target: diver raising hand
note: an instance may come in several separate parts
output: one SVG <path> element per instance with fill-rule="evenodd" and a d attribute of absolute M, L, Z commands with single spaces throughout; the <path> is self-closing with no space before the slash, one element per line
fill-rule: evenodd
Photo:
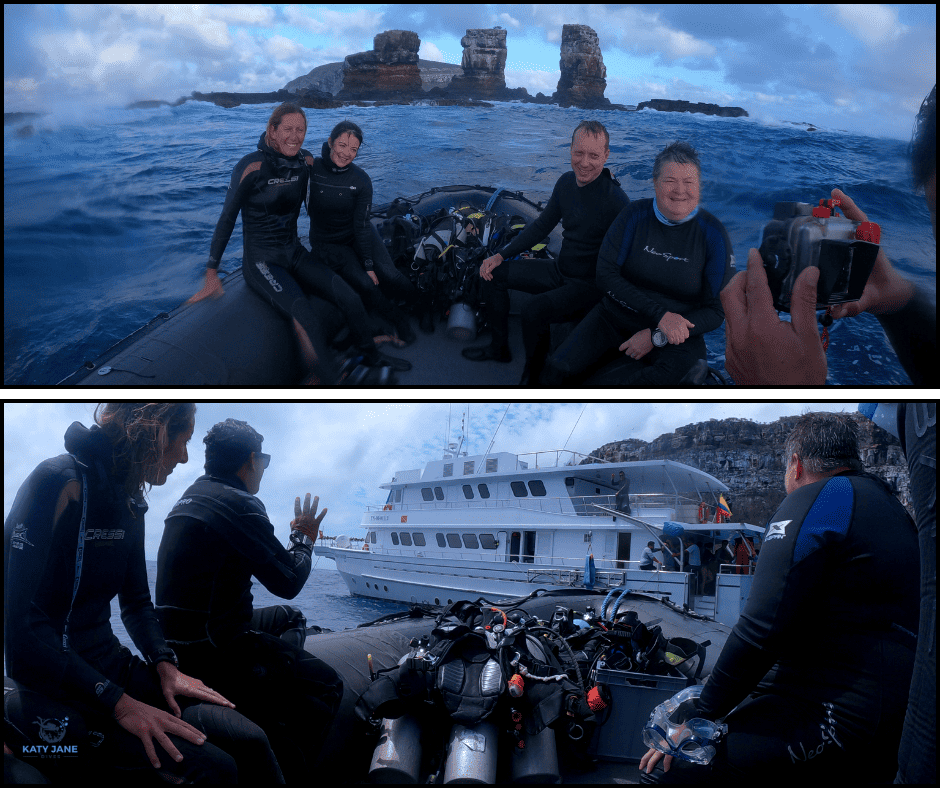
<path fill-rule="evenodd" d="M 313 540 L 317 539 L 320 525 L 328 510 L 325 507 L 318 517 L 317 512 L 319 497 L 315 496 L 311 507 L 311 494 L 307 493 L 304 500 L 303 508 L 301 508 L 301 500 L 299 496 L 295 498 L 295 518 L 291 523 L 291 531 L 298 531 Z"/>

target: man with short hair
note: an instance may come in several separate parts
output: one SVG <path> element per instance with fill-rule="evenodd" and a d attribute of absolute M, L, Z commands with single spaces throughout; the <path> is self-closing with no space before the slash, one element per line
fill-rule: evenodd
<path fill-rule="evenodd" d="M 651 749 L 639 764 L 643 782 L 743 781 L 771 775 L 809 781 L 890 782 L 896 772 L 898 747 L 914 660 L 919 605 L 918 542 L 913 521 L 882 480 L 864 471 L 858 453 L 858 427 L 848 415 L 812 412 L 800 418 L 786 442 L 785 498 L 767 526 L 749 597 L 690 716 L 726 722 L 728 729 L 708 767 L 666 760 L 667 773 L 651 771 L 663 754 Z"/>
<path fill-rule="evenodd" d="M 545 210 L 501 251 L 483 261 L 479 269 L 492 332 L 491 344 L 487 346 L 464 348 L 462 354 L 470 360 L 510 362 L 511 358 L 508 341 L 509 289 L 536 294 L 525 306 L 521 313 L 523 336 L 527 360 L 521 383 L 537 383 L 548 350 L 551 324 L 582 318 L 600 299 L 601 295 L 595 284 L 597 256 L 607 230 L 630 200 L 605 164 L 609 155 L 609 133 L 598 121 L 582 121 L 574 131 L 571 144 L 571 170 L 559 177 Z M 563 228 L 563 241 L 557 261 L 509 259 L 532 248 L 550 234 L 560 220 Z"/>
<path fill-rule="evenodd" d="M 327 509 L 317 515 L 318 498 L 295 499 L 295 520 L 291 523 L 290 548 L 280 545 L 261 501 L 256 497 L 271 457 L 260 452 L 263 437 L 245 422 L 229 419 L 212 427 L 206 436 L 206 474 L 197 479 L 170 511 L 159 550 L 155 608 L 168 639 L 185 669 L 216 687 L 224 687 L 239 710 L 265 730 L 288 783 L 310 778 L 310 771 L 342 696 L 342 681 L 331 667 L 303 649 L 306 623 L 299 609 L 283 605 L 253 610 L 251 588 L 253 576 L 275 595 L 291 600 L 302 590 L 311 569 L 312 544 Z"/>

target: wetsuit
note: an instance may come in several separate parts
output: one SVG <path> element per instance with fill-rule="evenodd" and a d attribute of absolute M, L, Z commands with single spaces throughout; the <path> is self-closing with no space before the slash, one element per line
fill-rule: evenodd
<path fill-rule="evenodd" d="M 654 348 L 639 360 L 625 358 L 618 383 L 636 385 L 668 385 L 678 383 L 697 359 L 706 357 L 704 335 L 720 326 L 725 318 L 718 294 L 734 273 L 732 247 L 722 222 L 701 207 L 685 222 L 665 224 L 654 213 L 654 197 L 632 202 L 615 220 L 603 241 L 597 264 L 597 285 L 605 296 L 549 360 L 552 373 L 547 382 L 555 384 L 576 378 L 594 365 L 610 348 L 616 349 L 643 328 L 654 330 L 667 312 L 677 313 L 694 324 L 688 339 L 680 344 Z"/>
<path fill-rule="evenodd" d="M 920 577 L 921 589 L 919 631 L 914 670 L 898 759 L 899 769 L 895 782 L 910 784 L 936 784 L 936 488 L 937 484 L 936 449 L 937 408 L 935 402 L 912 403 L 859 403 L 859 412 L 899 439 L 909 465 L 910 493 L 915 512 L 920 551 Z"/>
<path fill-rule="evenodd" d="M 332 668 L 302 648 L 304 629 L 282 635 L 283 626 L 292 616 L 279 616 L 287 607 L 253 611 L 252 575 L 276 596 L 291 599 L 301 591 L 311 570 L 311 546 L 299 542 L 286 549 L 279 544 L 262 502 L 248 492 L 239 477 L 203 475 L 188 489 L 169 512 L 158 555 L 156 610 L 169 641 L 177 653 L 184 671 L 203 679 L 235 703 L 240 710 L 264 728 L 271 741 L 288 783 L 309 778 L 316 756 L 342 697 L 342 682 Z"/>
<path fill-rule="evenodd" d="M 324 261 L 357 291 L 368 308 L 392 324 L 404 335 L 411 335 L 407 319 L 373 282 L 367 272 L 374 271 L 382 286 L 388 285 L 397 296 L 413 303 L 416 295 L 413 285 L 394 265 L 381 238 L 369 219 L 373 195 L 372 178 L 353 162 L 343 168 L 337 167 L 330 157 L 329 144 L 324 142 L 320 156 L 312 161 L 310 185 L 307 197 L 307 211 L 310 218 L 310 241 L 313 252 L 321 255 Z"/>
<path fill-rule="evenodd" d="M 530 382 L 537 382 L 547 347 L 551 324 L 582 318 L 602 297 L 595 284 L 596 263 L 604 236 L 620 211 L 631 202 L 607 167 L 596 179 L 583 187 L 578 186 L 574 171 L 565 172 L 557 181 L 548 203 L 537 218 L 526 226 L 500 253 L 506 259 L 492 271 L 493 281 L 483 283 L 483 296 L 488 305 L 488 318 L 492 326 L 491 357 L 508 351 L 509 290 L 519 290 L 537 295 L 523 307 L 521 318 Z M 562 225 L 562 244 L 557 261 L 508 259 L 530 249 L 549 235 L 560 221 Z"/>
<path fill-rule="evenodd" d="M 164 639 L 151 602 L 144 556 L 144 514 L 147 507 L 140 496 L 130 500 L 123 489 L 124 480 L 113 475 L 113 446 L 100 428 L 73 423 L 64 436 L 68 453 L 42 462 L 30 475 L 18 492 L 5 525 L 4 634 L 6 670 L 22 691 L 5 703 L 8 736 L 16 730 L 19 746 L 44 743 L 29 736 L 38 733 L 32 719 L 16 720 L 17 709 L 42 707 L 33 690 L 68 708 L 69 725 L 88 731 L 88 740 L 77 742 L 79 768 L 153 771 L 140 739 L 119 726 L 113 718 L 114 707 L 125 692 L 134 699 L 168 711 L 153 664 L 176 658 Z M 270 781 L 279 779 L 278 767 L 262 730 L 234 710 L 177 696 L 185 720 L 209 734 L 209 741 L 201 747 L 169 734 L 185 760 L 178 764 L 154 741 L 163 773 L 186 779 L 234 780 L 237 761 L 240 777 Z M 120 644 L 110 627 L 111 601 L 119 595 L 123 623 L 146 663 Z M 63 488 L 74 479 L 82 486 L 81 501 L 71 501 L 57 521 L 53 518 Z M 45 771 L 45 762 L 32 763 Z"/>
<path fill-rule="evenodd" d="M 838 777 L 841 781 L 888 782 L 893 778 L 914 658 L 919 602 L 917 533 L 913 521 L 883 482 L 866 474 L 846 472 L 797 489 L 785 499 L 768 524 L 748 600 L 719 657 L 699 699 L 699 716 L 715 720 L 725 717 L 729 730 L 713 761 L 713 770 L 674 764 L 664 781 L 713 778 L 721 782 L 785 777 L 815 784 Z"/>
<path fill-rule="evenodd" d="M 312 371 L 321 383 L 335 383 L 338 373 L 321 318 L 331 307 L 318 298 L 339 307 L 358 344 L 370 346 L 372 334 L 362 302 L 347 284 L 301 245 L 297 233 L 297 220 L 306 191 L 312 154 L 302 148 L 295 158 L 287 157 L 268 146 L 262 133 L 256 152 L 242 158 L 234 169 L 223 209 L 212 240 L 208 268 L 217 269 L 233 230 L 238 213 L 242 212 L 244 244 L 243 273 L 249 286 L 290 321 L 296 320 L 308 335 L 317 358 L 317 364 Z M 308 294 L 314 294 L 313 304 L 308 299 Z"/>

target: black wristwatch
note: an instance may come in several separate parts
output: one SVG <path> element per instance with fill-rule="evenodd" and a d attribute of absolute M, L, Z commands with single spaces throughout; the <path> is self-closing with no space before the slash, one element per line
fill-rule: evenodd
<path fill-rule="evenodd" d="M 656 328 L 652 333 L 652 344 L 656 347 L 661 347 L 665 346 L 668 342 L 667 336 L 665 334 L 660 328 Z"/>

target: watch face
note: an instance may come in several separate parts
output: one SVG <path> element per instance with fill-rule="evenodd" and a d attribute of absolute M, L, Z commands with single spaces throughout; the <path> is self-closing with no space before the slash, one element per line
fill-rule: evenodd
<path fill-rule="evenodd" d="M 659 347 L 664 347 L 668 340 L 666 336 L 663 331 L 657 328 L 652 335 L 652 342 L 654 346 Z"/>

